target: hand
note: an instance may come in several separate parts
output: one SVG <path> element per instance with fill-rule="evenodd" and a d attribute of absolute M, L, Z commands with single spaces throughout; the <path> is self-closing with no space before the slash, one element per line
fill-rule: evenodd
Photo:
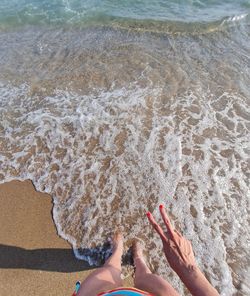
<path fill-rule="evenodd" d="M 195 269 L 196 265 L 194 255 L 190 241 L 186 239 L 177 231 L 172 226 L 164 208 L 163 205 L 160 205 L 160 212 L 165 225 L 167 229 L 167 233 L 165 233 L 156 221 L 150 212 L 147 213 L 147 216 L 150 222 L 158 234 L 159 234 L 163 244 L 163 249 L 166 257 L 172 269 L 180 276 L 184 273 L 190 273 Z"/>
<path fill-rule="evenodd" d="M 194 255 L 190 241 L 186 239 L 177 231 L 172 226 L 163 206 L 164 205 L 160 205 L 160 212 L 165 225 L 166 225 L 167 231 L 165 234 L 160 226 L 159 226 L 150 212 L 147 213 L 147 216 L 150 222 L 158 234 L 159 234 L 163 244 L 163 249 L 166 257 L 171 267 L 178 275 L 182 281 L 189 290 L 193 296 L 219 296 L 217 291 L 208 281 L 196 264 L 195 260 Z"/>

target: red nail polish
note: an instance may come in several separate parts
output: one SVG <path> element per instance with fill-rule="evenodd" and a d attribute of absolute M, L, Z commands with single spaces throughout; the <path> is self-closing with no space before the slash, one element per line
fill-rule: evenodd
<path fill-rule="evenodd" d="M 159 206 L 160 209 L 163 209 L 163 205 L 161 203 Z"/>
<path fill-rule="evenodd" d="M 146 213 L 147 217 L 150 217 L 151 215 L 151 213 L 149 211 Z"/>

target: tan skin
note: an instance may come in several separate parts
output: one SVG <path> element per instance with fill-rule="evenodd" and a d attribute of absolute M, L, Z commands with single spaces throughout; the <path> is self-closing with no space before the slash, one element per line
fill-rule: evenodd
<path fill-rule="evenodd" d="M 171 267 L 178 275 L 182 281 L 188 289 L 192 295 L 197 296 L 217 296 L 219 295 L 217 291 L 208 281 L 200 270 L 195 261 L 194 255 L 190 241 L 183 237 L 179 232 L 175 230 L 171 224 L 170 220 L 167 215 L 163 205 L 160 205 L 160 212 L 165 225 L 167 229 L 167 235 L 155 220 L 151 213 L 149 211 L 147 214 L 149 221 L 159 235 L 162 241 L 163 246 L 163 250 L 168 262 Z"/>
<path fill-rule="evenodd" d="M 193 296 L 217 296 L 219 295 L 215 288 L 209 283 L 196 264 L 192 248 L 191 243 L 173 228 L 163 206 L 160 204 L 160 212 L 165 225 L 167 229 L 167 234 L 163 231 L 150 212 L 147 213 L 148 220 L 159 235 L 162 241 L 164 253 L 171 267 L 178 275 Z M 97 269 L 87 277 L 81 285 L 78 296 L 95 296 L 99 293 L 114 289 L 122 286 L 121 273 L 121 258 L 123 251 L 123 238 L 121 233 L 115 233 L 113 240 L 113 248 L 111 257 L 106 262 L 103 267 Z M 151 293 L 156 296 L 179 296 L 178 292 L 164 279 L 157 275 L 152 273 L 146 264 L 140 244 L 136 241 L 133 246 L 133 255 L 135 266 L 135 287 L 144 291 Z"/>

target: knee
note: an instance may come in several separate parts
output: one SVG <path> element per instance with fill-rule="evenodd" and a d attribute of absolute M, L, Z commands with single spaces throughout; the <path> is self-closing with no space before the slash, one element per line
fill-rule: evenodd
<path fill-rule="evenodd" d="M 123 285 L 123 283 L 121 277 L 121 271 L 113 266 L 111 265 L 106 265 L 106 268 L 110 275 L 110 277 L 112 280 L 114 285 L 116 285 L 116 287 L 119 287 Z"/>
<path fill-rule="evenodd" d="M 141 277 L 136 276 L 138 277 L 135 277 L 134 282 L 135 287 L 139 289 L 144 289 L 145 285 L 145 279 L 143 275 L 139 276 Z"/>
<path fill-rule="evenodd" d="M 123 282 L 120 276 L 119 279 L 118 277 L 115 283 L 117 288 L 120 287 L 124 286 L 123 285 Z"/>

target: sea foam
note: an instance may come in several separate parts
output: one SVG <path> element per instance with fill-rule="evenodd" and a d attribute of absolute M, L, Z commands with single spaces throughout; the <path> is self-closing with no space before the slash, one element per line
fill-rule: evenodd
<path fill-rule="evenodd" d="M 169 281 L 183 294 L 183 288 L 176 276 L 162 259 L 161 242 L 145 218 L 145 211 L 150 210 L 159 222 L 160 216 L 157 208 L 160 203 L 164 203 L 173 223 L 192 243 L 199 266 L 205 271 L 209 279 L 222 295 L 231 295 L 235 290 L 234 283 L 236 274 L 246 276 L 244 270 L 248 265 L 249 236 L 247 228 L 249 185 L 249 110 L 247 99 L 235 93 L 224 93 L 219 96 L 215 96 L 209 92 L 205 93 L 200 90 L 185 92 L 167 99 L 162 88 L 156 87 L 139 88 L 135 83 L 126 88 L 111 88 L 110 91 L 95 90 L 95 95 L 81 95 L 76 92 L 57 90 L 51 95 L 45 97 L 31 96 L 29 88 L 26 84 L 15 87 L 9 84 L 0 84 L 0 132 L 0 173 L 1 183 L 15 179 L 22 180 L 31 179 L 37 190 L 51 194 L 53 198 L 53 216 L 59 235 L 71 243 L 77 257 L 86 260 L 91 264 L 98 265 L 110 254 L 110 249 L 101 247 L 118 225 L 124 232 L 126 249 L 135 236 L 145 243 L 150 266 L 163 276 L 168 276 Z"/>

